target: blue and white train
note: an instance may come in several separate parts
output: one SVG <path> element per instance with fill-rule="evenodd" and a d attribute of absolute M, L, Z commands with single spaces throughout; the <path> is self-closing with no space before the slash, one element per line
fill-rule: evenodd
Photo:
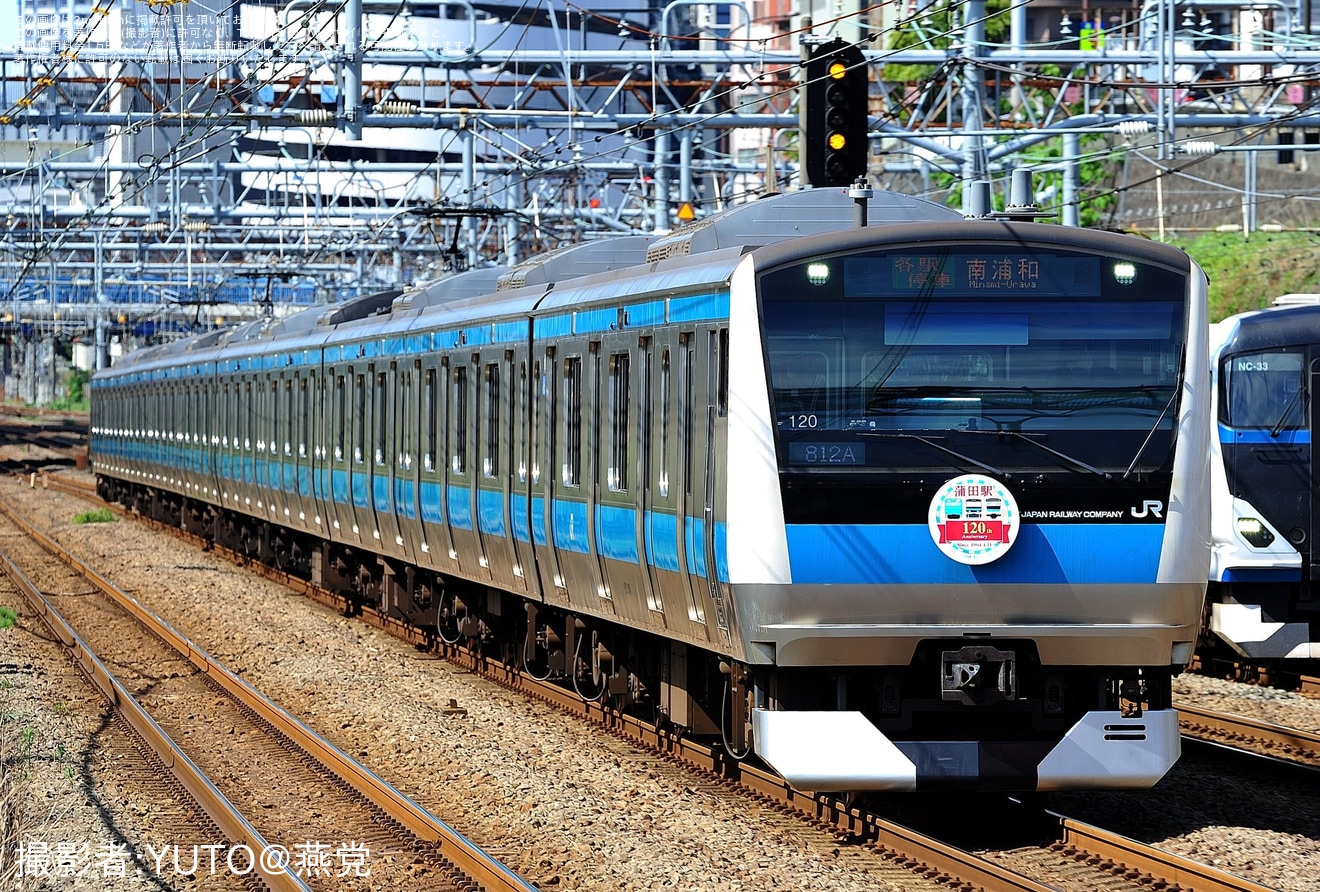
<path fill-rule="evenodd" d="M 1155 784 L 1180 754 L 1170 680 L 1190 660 L 1201 623 L 1209 559 L 1209 520 L 1206 277 L 1181 251 L 1131 236 L 960 214 L 927 202 L 883 192 L 870 197 L 863 227 L 845 190 L 809 190 L 761 199 L 664 236 L 589 242 L 504 270 L 475 270 L 405 293 L 379 295 L 136 352 L 94 378 L 91 456 L 103 496 L 281 566 L 415 624 L 445 642 L 466 641 L 680 733 L 719 740 L 736 757 L 758 757 L 800 788 L 819 791 L 1140 788 Z"/>
<path fill-rule="evenodd" d="M 1313 545 L 1320 513 L 1312 441 L 1317 395 L 1315 377 L 1320 370 L 1320 295 L 1286 295 L 1269 308 L 1235 315 L 1211 326 L 1212 372 L 1217 415 L 1213 443 L 1213 549 L 1207 626 L 1215 642 L 1228 645 L 1236 655 L 1258 661 L 1320 659 L 1320 585 L 1320 552 Z"/>

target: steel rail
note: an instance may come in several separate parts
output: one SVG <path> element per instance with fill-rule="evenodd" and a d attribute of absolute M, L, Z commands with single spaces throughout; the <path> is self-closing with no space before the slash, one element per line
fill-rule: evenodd
<path fill-rule="evenodd" d="M 1243 716 L 1218 712 L 1184 703 L 1175 703 L 1184 733 L 1200 738 L 1204 735 L 1211 740 L 1252 741 L 1261 743 L 1266 749 L 1302 755 L 1312 760 L 1320 760 L 1320 734 L 1283 726 Z"/>
<path fill-rule="evenodd" d="M 1182 889 L 1198 892 L 1273 892 L 1270 888 L 1220 870 L 1063 816 L 1051 813 L 1051 817 L 1058 819 L 1060 827 L 1060 850 L 1076 859 L 1103 866 L 1106 861 L 1112 862 L 1114 874 L 1122 875 L 1132 870 L 1166 879 Z"/>
<path fill-rule="evenodd" d="M 28 535 L 84 577 L 197 667 L 229 694 L 334 773 L 376 807 L 420 839 L 431 844 L 461 872 L 489 892 L 536 892 L 534 887 L 452 827 L 416 803 L 238 677 L 130 595 L 126 593 L 1 501 L 0 512 L 22 528 Z"/>
<path fill-rule="evenodd" d="M 226 837 L 234 848 L 245 846 L 252 855 L 252 868 L 273 892 L 311 892 L 310 887 L 297 875 L 286 871 L 272 872 L 259 855 L 269 848 L 263 837 L 120 683 L 44 595 L 23 573 L 4 552 L 0 551 L 0 561 L 4 572 L 36 610 L 42 620 L 68 651 L 75 663 L 118 711 Z"/>

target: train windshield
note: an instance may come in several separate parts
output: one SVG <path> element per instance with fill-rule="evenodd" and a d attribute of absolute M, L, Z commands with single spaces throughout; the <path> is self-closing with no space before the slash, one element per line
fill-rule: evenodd
<path fill-rule="evenodd" d="M 1306 397 L 1303 348 L 1287 347 L 1232 356 L 1222 362 L 1221 376 L 1223 393 L 1221 419 L 1231 427 L 1238 430 L 1258 429 L 1269 430 L 1274 437 L 1284 430 L 1292 431 L 1306 429 L 1309 401 Z"/>
<path fill-rule="evenodd" d="M 1186 275 L 1163 267 L 1060 249 L 999 245 L 977 249 L 919 246 L 821 258 L 766 272 L 760 282 L 765 341 L 781 467 L 794 470 L 956 467 L 1093 473 L 1157 467 L 1169 460 L 1185 329 Z"/>

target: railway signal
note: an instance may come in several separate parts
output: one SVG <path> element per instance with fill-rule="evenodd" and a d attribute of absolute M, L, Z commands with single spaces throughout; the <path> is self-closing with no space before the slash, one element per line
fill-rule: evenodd
<path fill-rule="evenodd" d="M 800 137 L 802 166 L 807 182 L 814 186 L 847 186 L 866 172 L 868 164 L 868 101 L 869 83 L 865 58 L 860 49 L 841 40 L 808 48 L 803 92 L 800 99 Z"/>

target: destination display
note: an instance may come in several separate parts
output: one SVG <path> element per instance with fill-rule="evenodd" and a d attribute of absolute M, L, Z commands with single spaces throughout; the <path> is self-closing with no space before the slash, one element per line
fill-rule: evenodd
<path fill-rule="evenodd" d="M 844 259 L 844 291 L 850 297 L 875 297 L 908 294 L 1010 294 L 1045 298 L 1062 297 L 1076 298 L 1095 297 L 1101 294 L 1101 257 L 1030 251 L 1007 253 L 1000 251 L 970 252 L 925 252 L 914 250 L 879 256 L 857 256 Z"/>

